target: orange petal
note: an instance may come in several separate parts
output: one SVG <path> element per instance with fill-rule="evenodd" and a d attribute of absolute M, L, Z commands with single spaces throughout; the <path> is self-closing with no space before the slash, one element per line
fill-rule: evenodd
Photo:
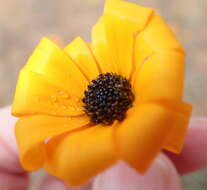
<path fill-rule="evenodd" d="M 162 51 L 176 50 L 182 53 L 186 53 L 185 52 L 181 45 L 176 38 L 174 34 L 170 29 L 162 18 L 158 15 L 153 15 L 150 21 L 145 29 L 137 35 L 136 39 L 135 50 L 135 61 L 138 68 L 140 65 L 144 60 L 144 59 L 154 53 Z"/>
<path fill-rule="evenodd" d="M 183 93 L 184 71 L 185 66 L 184 61 L 184 55 L 176 51 L 167 51 L 154 54 L 147 59 L 142 66 L 136 79 L 134 85 L 134 90 L 138 101 L 143 101 L 159 99 L 176 100 L 181 100 Z"/>
<path fill-rule="evenodd" d="M 93 80 L 95 78 L 100 74 L 99 67 L 96 62 L 87 44 L 79 37 L 76 37 L 65 49 L 65 50 L 71 57 L 73 59 L 80 69 L 85 75 L 89 81 Z"/>
<path fill-rule="evenodd" d="M 192 111 L 192 107 L 190 104 L 183 102 L 177 102 L 177 106 L 175 107 L 170 103 L 169 102 L 165 102 L 166 107 L 170 108 L 168 109 L 173 109 L 176 113 L 176 120 L 174 125 L 164 144 L 163 148 L 169 151 L 176 153 L 180 153 L 183 147 L 186 132 L 189 125 L 189 119 L 191 115 Z M 164 103 L 163 101 L 162 103 Z"/>
<path fill-rule="evenodd" d="M 112 64 L 114 64 L 114 67 L 119 74 L 128 78 L 130 77 L 133 67 L 133 53 L 135 40 L 135 36 L 139 31 L 143 30 L 146 25 L 150 19 L 153 12 L 151 9 L 142 7 L 136 4 L 124 1 L 116 0 L 107 0 L 105 5 L 104 16 L 104 20 L 106 32 L 107 39 L 111 57 L 112 59 Z"/>
<path fill-rule="evenodd" d="M 176 50 L 182 53 L 186 53 L 185 52 L 181 45 L 174 34 L 162 18 L 158 15 L 154 15 L 151 19 L 149 23 L 145 29 L 137 36 L 137 40 L 138 50 L 141 50 L 142 47 L 145 50 L 145 49 L 147 45 L 149 49 L 154 52 L 157 52 L 165 50 Z M 142 42 L 145 42 L 145 44 L 146 45 L 142 46 Z"/>
<path fill-rule="evenodd" d="M 87 125 L 89 121 L 87 116 L 73 117 L 55 117 L 43 115 L 32 116 L 24 117 L 18 120 L 16 124 L 15 132 L 18 146 L 20 154 L 20 160 L 23 167 L 27 170 L 34 170 L 39 169 L 43 165 L 45 158 L 45 145 L 44 141 L 54 136 L 67 132 L 75 130 Z"/>
<path fill-rule="evenodd" d="M 110 54 L 106 37 L 105 27 L 103 18 L 100 18 L 100 19 L 92 29 L 92 42 L 90 46 L 97 60 L 99 65 L 102 72 L 102 73 L 111 72 L 115 73 L 115 69 L 111 59 Z"/>
<path fill-rule="evenodd" d="M 113 164 L 116 160 L 116 152 L 114 149 L 114 140 L 113 135 L 114 130 L 113 126 L 111 127 L 106 127 L 98 125 L 78 132 L 69 134 L 64 137 L 60 139 L 51 139 L 47 146 L 48 156 L 48 162 L 45 168 L 50 174 L 57 176 L 65 181 L 65 183 L 75 186 L 80 185 L 84 183 L 89 179 Z"/>
<path fill-rule="evenodd" d="M 168 137 L 175 126 L 179 124 L 179 118 L 177 121 L 177 112 L 169 109 L 161 104 L 161 105 L 153 103 L 147 103 L 143 104 L 139 104 L 135 107 L 128 111 L 127 118 L 123 122 L 120 127 L 117 128 L 117 144 L 118 148 L 121 158 L 128 162 L 131 165 L 139 171 L 142 172 L 146 171 L 150 165 L 150 164 L 156 156 L 162 149 Z M 178 126 L 182 127 L 181 125 Z"/>
<path fill-rule="evenodd" d="M 65 52 L 65 51 L 61 49 L 57 46 L 51 41 L 45 38 L 43 38 L 28 61 L 25 67 L 25 68 L 29 70 L 40 74 L 44 76 L 50 82 L 58 87 L 62 88 L 66 88 L 70 93 L 75 94 L 78 96 L 82 95 L 88 84 L 88 82 L 84 76 L 78 68 L 71 59 Z"/>
<path fill-rule="evenodd" d="M 42 114 L 62 116 L 75 116 L 79 115 L 84 114 L 82 107 L 82 102 L 80 97 L 74 96 L 66 88 L 62 88 L 58 87 L 53 84 L 42 75 L 23 69 L 20 74 L 18 83 L 16 88 L 16 92 L 12 109 L 12 114 L 19 117 L 20 116 L 35 114 Z"/>

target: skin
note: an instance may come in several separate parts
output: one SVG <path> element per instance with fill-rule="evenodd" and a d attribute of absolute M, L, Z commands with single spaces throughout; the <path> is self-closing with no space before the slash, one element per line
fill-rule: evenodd
<path fill-rule="evenodd" d="M 133 190 L 182 190 L 180 179 L 180 175 L 189 173 L 205 167 L 207 164 L 207 152 L 203 151 L 203 147 L 207 145 L 207 119 L 203 118 L 199 118 L 191 120 L 183 151 L 180 155 L 176 155 L 166 152 L 158 155 L 148 172 L 143 176 L 139 174 L 122 161 L 118 163 L 111 168 L 95 177 L 91 183 L 79 188 L 66 187 L 62 182 L 55 178 L 46 174 L 41 179 L 39 184 L 38 190 L 104 190 L 124 190 L 128 189 Z M 10 107 L 6 107 L 0 110 L 1 119 L 0 138 L 0 184 L 1 190 L 27 190 L 29 181 L 28 174 L 27 172 L 23 171 L 18 161 L 18 153 L 13 132 L 16 119 L 10 115 Z"/>

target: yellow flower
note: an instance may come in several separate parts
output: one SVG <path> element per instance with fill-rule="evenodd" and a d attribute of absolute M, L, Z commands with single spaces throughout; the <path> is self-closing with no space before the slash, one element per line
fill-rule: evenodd
<path fill-rule="evenodd" d="M 21 70 L 12 111 L 13 115 L 20 117 L 16 125 L 16 136 L 20 153 L 20 159 L 23 167 L 27 170 L 36 170 L 43 167 L 51 174 L 63 179 L 69 185 L 81 185 L 94 176 L 120 160 L 124 160 L 132 167 L 142 173 L 146 171 L 157 154 L 164 149 L 177 153 L 181 151 L 191 111 L 191 106 L 182 100 L 185 62 L 185 52 L 171 31 L 160 16 L 151 9 L 121 0 L 107 0 L 105 6 L 104 13 L 92 30 L 92 43 L 86 43 L 79 36 L 66 47 L 62 49 L 46 38 L 43 38 L 23 69 Z"/>

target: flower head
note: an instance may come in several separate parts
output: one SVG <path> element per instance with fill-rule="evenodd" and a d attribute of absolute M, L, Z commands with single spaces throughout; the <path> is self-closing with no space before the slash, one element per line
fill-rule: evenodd
<path fill-rule="evenodd" d="M 26 170 L 36 170 L 44 167 L 49 173 L 62 179 L 70 185 L 80 185 L 119 160 L 123 160 L 140 172 L 145 172 L 158 153 L 164 149 L 177 153 L 181 151 L 191 111 L 191 106 L 182 100 L 183 94 L 184 68 L 185 52 L 161 17 L 152 10 L 123 0 L 107 0 L 105 5 L 104 14 L 92 29 L 92 43 L 86 43 L 79 37 L 74 40 L 63 50 L 47 38 L 43 38 L 20 73 L 12 111 L 13 115 L 20 117 L 16 125 L 16 136 L 20 154 L 21 163 Z"/>

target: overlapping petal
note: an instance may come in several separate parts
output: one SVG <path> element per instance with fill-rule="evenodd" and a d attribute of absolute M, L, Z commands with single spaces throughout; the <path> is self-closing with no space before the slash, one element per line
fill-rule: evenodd
<path fill-rule="evenodd" d="M 23 69 L 20 74 L 16 90 L 15 98 L 12 110 L 13 115 L 17 116 L 21 116 L 38 114 L 42 114 L 58 116 L 71 116 L 84 115 L 81 98 L 69 92 L 73 90 L 68 91 L 67 87 L 63 88 L 58 87 L 50 82 L 51 81 L 42 75 L 28 70 L 27 69 Z"/>
<path fill-rule="evenodd" d="M 93 32 L 93 38 L 96 42 L 92 41 L 92 46 L 94 42 L 95 44 L 94 51 L 96 56 L 97 52 L 99 57 L 100 53 L 100 49 L 98 50 L 95 48 L 100 48 L 101 40 L 97 42 L 97 39 L 99 39 L 102 37 L 96 37 L 104 33 L 104 40 L 107 44 L 107 50 L 101 52 L 102 54 L 106 53 L 106 57 L 109 57 L 110 63 L 112 66 L 114 72 L 119 74 L 125 77 L 129 78 L 133 68 L 133 53 L 136 33 L 144 29 L 153 12 L 151 9 L 145 8 L 135 4 L 130 3 L 125 1 L 117 0 L 107 0 L 105 6 L 103 18 L 99 22 L 95 28 Z M 101 28 L 103 32 L 99 33 Z"/>
<path fill-rule="evenodd" d="M 112 60 L 109 48 L 108 49 L 108 45 L 107 38 L 105 29 L 104 20 L 102 16 L 92 29 L 92 37 L 91 49 L 93 52 L 96 58 L 101 69 L 102 73 L 111 72 L 115 73 L 116 71 L 114 64 L 112 64 Z"/>
<path fill-rule="evenodd" d="M 86 43 L 79 37 L 76 37 L 71 43 L 66 46 L 65 50 L 71 57 L 73 59 L 80 69 L 85 75 L 89 81 L 93 80 L 95 78 L 100 74 L 100 70 L 99 66 L 96 61 L 90 49 Z"/>
<path fill-rule="evenodd" d="M 164 144 L 163 148 L 169 151 L 179 154 L 182 150 L 189 122 L 189 119 L 191 115 L 192 111 L 192 105 L 189 104 L 185 102 L 176 101 L 174 102 L 168 101 L 157 101 L 161 104 L 169 109 L 173 110 L 175 112 L 175 116 L 176 118 L 175 123 L 172 128 L 168 135 L 168 136 Z"/>
<path fill-rule="evenodd" d="M 181 53 L 185 54 L 185 52 L 181 45 L 176 38 L 174 34 L 162 18 L 158 15 L 154 14 L 151 18 L 151 19 L 145 29 L 139 33 L 136 37 L 135 50 L 135 62 L 137 67 L 139 68 L 145 59 L 154 53 L 158 52 L 167 51 L 171 51 L 171 50 L 180 52 Z"/>
<path fill-rule="evenodd" d="M 136 101 L 142 101 L 159 99 L 176 100 L 181 100 L 183 95 L 184 77 L 185 62 L 185 58 L 183 54 L 177 51 L 166 51 L 164 52 L 160 52 L 156 53 L 151 56 L 145 61 L 141 67 L 139 72 L 134 84 L 134 89 L 136 96 Z"/>
<path fill-rule="evenodd" d="M 66 132 L 73 131 L 85 126 L 90 122 L 87 116 L 71 117 L 57 117 L 42 115 L 36 115 L 34 116 L 29 116 L 23 117 L 17 121 L 15 131 L 16 136 L 19 150 L 20 154 L 20 160 L 23 167 L 27 170 L 35 170 L 41 168 L 45 160 L 45 140 L 54 136 L 56 136 Z"/>
<path fill-rule="evenodd" d="M 149 102 L 145 103 L 138 104 L 128 111 L 127 117 L 120 126 L 116 129 L 116 138 L 118 150 L 121 158 L 128 162 L 131 166 L 135 168 L 140 172 L 145 172 L 148 168 L 150 164 L 158 153 L 165 147 L 175 152 L 179 152 L 181 147 L 182 147 L 184 135 L 187 125 L 187 119 L 191 113 L 191 109 L 178 106 L 180 110 L 176 110 L 174 103 L 172 107 L 169 102 L 168 106 L 159 102 Z"/>
<path fill-rule="evenodd" d="M 28 61 L 24 68 L 42 75 L 49 81 L 53 84 L 61 88 L 65 89 L 65 88 L 73 95 L 79 96 L 79 97 L 83 95 L 83 91 L 87 88 L 88 82 L 84 76 L 72 60 L 65 52 L 65 51 L 61 49 L 55 44 L 47 38 L 43 38 L 37 47 Z"/>
<path fill-rule="evenodd" d="M 176 51 L 181 53 L 181 54 L 185 55 L 185 51 L 182 47 L 182 46 L 176 38 L 176 37 L 172 31 L 161 17 L 155 13 L 156 14 L 153 14 L 150 20 L 144 30 L 139 33 L 136 37 L 134 51 L 135 72 L 133 73 L 132 78 L 132 83 L 138 75 L 140 70 L 142 66 L 146 61 L 148 59 L 153 55 L 158 52 L 172 51 Z"/>
<path fill-rule="evenodd" d="M 78 115 L 82 114 L 81 104 L 80 100 L 83 96 L 83 93 L 86 88 L 88 84 L 87 80 L 78 68 L 72 61 L 70 57 L 62 50 L 56 46 L 53 42 L 45 38 L 43 38 L 30 58 L 24 68 L 21 72 L 17 86 L 13 108 L 13 114 L 17 116 L 32 114 L 41 114 L 43 113 L 55 115 Z"/>
<path fill-rule="evenodd" d="M 45 167 L 48 172 L 59 177 L 64 180 L 68 184 L 76 186 L 82 184 L 92 177 L 105 169 L 115 163 L 117 159 L 116 154 L 114 140 L 114 127 L 117 126 L 106 127 L 101 125 L 97 125 L 97 126 L 82 130 L 75 133 L 67 134 L 59 138 L 55 138 L 50 141 L 47 146 L 47 157 L 48 161 Z"/>

